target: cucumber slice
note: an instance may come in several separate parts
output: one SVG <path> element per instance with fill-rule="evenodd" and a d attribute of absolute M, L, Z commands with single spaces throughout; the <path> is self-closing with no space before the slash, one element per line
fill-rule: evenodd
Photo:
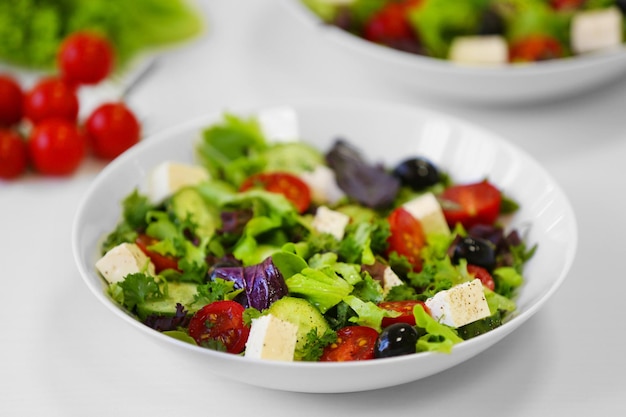
<path fill-rule="evenodd" d="M 300 353 L 303 349 L 307 340 L 307 335 L 311 330 L 316 329 L 318 335 L 322 336 L 330 327 L 319 310 L 306 300 L 299 298 L 286 296 L 278 300 L 271 305 L 268 310 L 269 313 L 282 320 L 290 322 L 298 327 L 297 338 L 294 360 L 302 360 Z"/>
<path fill-rule="evenodd" d="M 195 232 L 200 237 L 204 237 L 208 238 L 212 237 L 216 230 L 219 226 L 221 221 L 219 215 L 219 211 L 215 208 L 207 203 L 200 193 L 195 189 L 190 187 L 181 189 L 172 196 L 170 202 L 170 209 L 176 217 L 182 220 L 189 218 L 196 226 Z"/>
<path fill-rule="evenodd" d="M 192 283 L 182 282 L 171 282 L 167 284 L 168 296 L 158 300 L 153 300 L 137 305 L 137 314 L 141 320 L 152 314 L 164 316 L 174 316 L 176 313 L 176 306 L 179 302 L 190 313 L 197 311 L 198 307 L 193 305 L 194 300 L 197 293 L 197 285 Z"/>
<path fill-rule="evenodd" d="M 481 334 L 486 333 L 502 325 L 502 317 L 500 312 L 496 312 L 496 313 L 488 317 L 473 322 L 457 328 L 457 333 L 462 339 L 467 340 L 477 336 Z"/>

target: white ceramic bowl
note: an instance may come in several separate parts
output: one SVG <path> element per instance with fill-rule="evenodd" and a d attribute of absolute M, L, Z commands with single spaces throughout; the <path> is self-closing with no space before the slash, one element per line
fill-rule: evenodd
<path fill-rule="evenodd" d="M 321 41 L 342 52 L 339 59 L 345 62 L 356 63 L 358 68 L 371 74 L 382 83 L 413 89 L 416 93 L 438 98 L 491 105 L 506 104 L 521 104 L 559 99 L 584 93 L 603 86 L 626 76 L 626 47 L 573 57 L 522 65 L 514 65 L 499 67 L 477 67 L 458 65 L 445 60 L 431 58 L 404 52 L 370 42 L 324 22 L 302 4 L 300 0 L 283 0 L 282 2 L 304 29 L 313 30 Z M 340 66 L 343 62 L 335 61 L 331 65 Z"/>
<path fill-rule="evenodd" d="M 539 245 L 538 251 L 528 264 L 525 273 L 527 281 L 521 290 L 518 301 L 519 313 L 504 325 L 488 333 L 456 345 L 450 354 L 424 353 L 392 358 L 348 363 L 291 363 L 257 360 L 210 350 L 181 342 L 150 329 L 127 314 L 105 294 L 105 284 L 93 267 L 98 257 L 98 242 L 112 230 L 120 217 L 120 201 L 135 188 L 144 186 L 147 172 L 163 160 L 194 161 L 193 146 L 201 129 L 220 119 L 222 114 L 211 114 L 147 138 L 108 165 L 93 182 L 78 208 L 73 227 L 73 251 L 80 274 L 98 301 L 106 306 L 123 322 L 171 349 L 171 354 L 185 356 L 210 372 L 250 384 L 276 389 L 306 392 L 352 392 L 392 386 L 426 377 L 461 363 L 491 346 L 513 331 L 528 319 L 552 296 L 564 279 L 573 261 L 577 243 L 577 228 L 574 213 L 564 193 L 544 169 L 527 154 L 499 137 L 465 122 L 437 113 L 407 106 L 356 101 L 298 102 L 290 106 L 297 113 L 301 138 L 327 150 L 337 136 L 342 136 L 360 147 L 371 161 L 394 163 L 407 156 L 420 154 L 427 157 L 447 171 L 458 181 L 471 181 L 487 177 L 521 203 L 521 209 L 512 219 L 512 226 L 528 229 L 528 243 Z M 237 114 L 255 114 L 251 109 L 224 109 Z"/>

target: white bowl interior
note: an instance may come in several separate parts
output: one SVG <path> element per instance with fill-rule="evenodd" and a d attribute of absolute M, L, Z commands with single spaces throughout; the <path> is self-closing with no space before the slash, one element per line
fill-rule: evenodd
<path fill-rule="evenodd" d="M 98 246 L 102 238 L 113 229 L 120 217 L 122 199 L 135 188 L 143 189 L 148 171 L 164 160 L 194 162 L 193 148 L 200 130 L 221 118 L 219 113 L 211 114 L 147 138 L 107 166 L 93 182 L 78 208 L 73 227 L 73 251 L 80 274 L 93 294 L 117 316 L 143 333 L 172 348 L 172 354 L 185 356 L 211 372 L 247 383 L 277 389 L 306 392 L 350 392 L 387 387 L 423 378 L 451 367 L 490 347 L 531 317 L 560 286 L 572 264 L 577 244 L 577 228 L 574 213 L 565 194 L 544 169 L 527 154 L 493 134 L 470 124 L 438 113 L 400 105 L 338 100 L 329 102 L 304 102 L 291 105 L 297 113 L 302 139 L 326 150 L 336 137 L 342 137 L 361 148 L 365 156 L 373 162 L 394 163 L 407 156 L 424 155 L 447 171 L 459 182 L 477 180 L 487 177 L 521 204 L 521 210 L 513 217 L 511 225 L 527 231 L 528 244 L 539 243 L 539 249 L 525 270 L 526 281 L 519 295 L 517 315 L 500 328 L 455 346 L 451 355 L 424 353 L 388 359 L 349 363 L 285 363 L 250 359 L 192 346 L 163 335 L 143 325 L 127 314 L 106 296 L 104 283 L 93 266 L 98 258 Z M 254 110 L 224 109 L 237 114 L 254 114 Z"/>

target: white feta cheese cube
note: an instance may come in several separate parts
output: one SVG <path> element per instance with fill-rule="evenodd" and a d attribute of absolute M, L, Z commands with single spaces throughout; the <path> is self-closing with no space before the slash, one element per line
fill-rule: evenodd
<path fill-rule="evenodd" d="M 130 243 L 123 243 L 111 249 L 100 259 L 96 263 L 96 267 L 108 283 L 112 284 L 118 282 L 123 281 L 127 275 L 135 273 L 144 272 L 150 275 L 155 275 L 155 269 L 154 265 L 151 261 L 136 244 Z"/>
<path fill-rule="evenodd" d="M 327 166 L 321 165 L 315 168 L 312 172 L 304 172 L 298 175 L 309 187 L 311 191 L 312 200 L 318 204 L 334 204 L 344 197 L 345 197 L 345 193 L 339 187 L 336 182 L 334 171 Z"/>
<path fill-rule="evenodd" d="M 269 142 L 289 142 L 299 140 L 299 125 L 296 110 L 290 107 L 278 107 L 260 111 L 257 115 L 257 119 L 260 125 L 262 133 Z"/>
<path fill-rule="evenodd" d="M 508 46 L 504 37 L 497 35 L 484 35 L 482 36 L 464 36 L 456 37 L 452 42 L 449 53 L 449 60 L 460 64 L 479 65 L 501 65 L 508 62 Z"/>
<path fill-rule="evenodd" d="M 160 164 L 152 171 L 149 180 L 149 195 L 152 201 L 157 203 L 184 187 L 187 186 L 195 185 L 210 178 L 207 170 L 200 166 L 167 161 Z"/>
<path fill-rule="evenodd" d="M 425 193 L 407 202 L 402 207 L 411 214 L 415 218 L 420 221 L 424 234 L 427 235 L 437 233 L 450 234 L 450 230 L 445 218 L 441 206 L 433 193 Z"/>
<path fill-rule="evenodd" d="M 457 285 L 447 290 L 441 291 L 437 293 L 425 302 L 431 314 L 435 319 L 444 324 L 456 328 L 465 325 L 486 317 L 490 315 L 489 307 L 486 300 L 482 284 L 478 278 L 474 280 Z"/>
<path fill-rule="evenodd" d="M 245 356 L 253 358 L 264 359 L 288 361 L 293 361 L 297 338 L 298 326 L 290 322 L 282 320 L 270 314 L 267 314 L 252 320 L 249 336 L 246 343 Z"/>
<path fill-rule="evenodd" d="M 609 48 L 619 46 L 622 42 L 622 26 L 623 16 L 617 7 L 609 7 L 611 8 L 581 11 L 575 14 L 572 20 L 570 30 L 572 50 L 579 54 Z"/>
<path fill-rule="evenodd" d="M 383 295 L 386 296 L 392 288 L 396 286 L 403 285 L 404 283 L 397 275 L 392 269 L 391 267 L 386 267 L 383 273 Z"/>
<path fill-rule="evenodd" d="M 343 213 L 330 209 L 325 206 L 320 206 L 317 210 L 312 225 L 314 229 L 321 233 L 329 233 L 339 240 L 343 238 L 345 231 L 345 227 L 350 223 L 350 217 Z"/>

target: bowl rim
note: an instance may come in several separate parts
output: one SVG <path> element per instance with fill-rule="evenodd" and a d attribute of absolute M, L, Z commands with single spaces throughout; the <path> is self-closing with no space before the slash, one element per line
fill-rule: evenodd
<path fill-rule="evenodd" d="M 71 239 L 73 257 L 81 278 L 95 297 L 117 316 L 143 333 L 174 346 L 219 359 L 244 363 L 254 362 L 267 367 L 310 369 L 379 367 L 391 362 L 421 361 L 442 354 L 435 352 L 421 352 L 411 355 L 367 361 L 341 362 L 286 362 L 249 358 L 208 349 L 181 341 L 161 333 L 146 326 L 121 308 L 103 291 L 103 285 L 97 284 L 89 277 L 95 273 L 95 266 L 88 264 L 89 259 L 83 259 L 81 248 L 81 225 L 87 205 L 100 186 L 107 181 L 110 173 L 147 150 L 171 140 L 175 133 L 187 133 L 220 119 L 225 112 L 245 114 L 250 114 L 268 108 L 291 106 L 297 108 L 319 106 L 338 108 L 354 107 L 395 109 L 442 119 L 463 129 L 469 129 L 506 148 L 512 150 L 533 165 L 550 184 L 555 192 L 563 199 L 565 212 L 570 221 L 572 240 L 564 264 L 548 289 L 523 311 L 517 313 L 501 326 L 486 333 L 460 343 L 454 346 L 450 355 L 472 352 L 475 345 L 487 343 L 482 351 L 499 341 L 534 315 L 559 288 L 566 278 L 574 261 L 578 240 L 578 227 L 574 211 L 566 194 L 550 173 L 527 152 L 503 137 L 467 120 L 438 111 L 419 106 L 381 100 L 335 98 L 322 100 L 318 99 L 293 100 L 288 103 L 268 103 L 249 106 L 235 105 L 225 110 L 216 110 L 189 119 L 149 135 L 136 145 L 104 167 L 84 192 L 77 206 L 72 224 Z"/>

